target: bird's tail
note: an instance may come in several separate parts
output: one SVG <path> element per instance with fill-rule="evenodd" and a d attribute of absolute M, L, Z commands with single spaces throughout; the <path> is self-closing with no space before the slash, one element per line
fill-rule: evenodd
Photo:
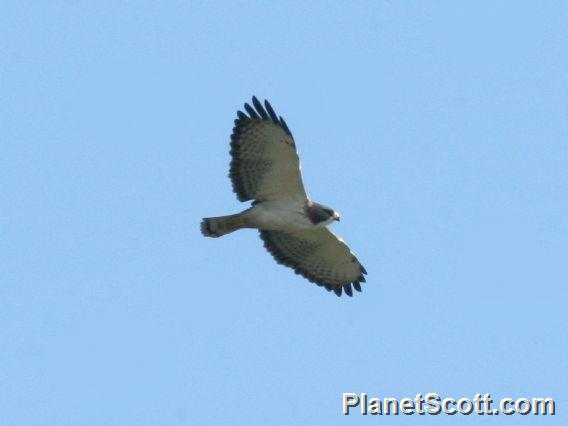
<path fill-rule="evenodd" d="M 243 228 L 246 227 L 245 219 L 242 213 L 231 215 L 218 217 L 204 218 L 201 223 L 201 231 L 204 236 L 216 238 Z"/>

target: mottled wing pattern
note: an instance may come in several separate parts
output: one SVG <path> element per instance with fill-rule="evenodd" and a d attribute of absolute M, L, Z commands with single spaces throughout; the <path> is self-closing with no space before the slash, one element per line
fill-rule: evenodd
<path fill-rule="evenodd" d="M 270 252 L 277 262 L 290 267 L 310 281 L 324 287 L 329 291 L 333 290 L 340 297 L 343 289 L 348 296 L 352 296 L 351 284 L 356 291 L 361 291 L 360 283 L 365 281 L 364 275 L 366 271 L 345 243 L 327 228 L 319 228 L 314 230 L 306 230 L 290 232 L 260 230 L 260 235 L 266 249 Z"/>
<path fill-rule="evenodd" d="M 232 181 L 234 191 L 240 201 L 255 200 L 263 201 L 268 200 L 287 200 L 306 199 L 307 197 L 303 184 L 300 169 L 300 164 L 293 137 L 282 117 L 277 116 L 270 104 L 266 100 L 264 106 L 253 96 L 253 107 L 248 104 L 244 106 L 248 115 L 239 110 L 231 138 L 231 152 L 230 177 Z"/>

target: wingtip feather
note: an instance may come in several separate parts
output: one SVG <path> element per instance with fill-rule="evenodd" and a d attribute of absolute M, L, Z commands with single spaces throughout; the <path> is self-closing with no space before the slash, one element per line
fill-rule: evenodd
<path fill-rule="evenodd" d="M 255 108 L 258 113 L 263 119 L 267 119 L 268 117 L 268 115 L 261 103 L 256 97 L 257 96 L 253 96 L 252 101 Z"/>

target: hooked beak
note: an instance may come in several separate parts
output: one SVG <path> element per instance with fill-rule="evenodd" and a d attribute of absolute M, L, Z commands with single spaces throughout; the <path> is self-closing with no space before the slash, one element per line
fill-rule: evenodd
<path fill-rule="evenodd" d="M 334 212 L 333 217 L 334 220 L 339 222 L 340 220 L 340 215 L 336 212 Z"/>

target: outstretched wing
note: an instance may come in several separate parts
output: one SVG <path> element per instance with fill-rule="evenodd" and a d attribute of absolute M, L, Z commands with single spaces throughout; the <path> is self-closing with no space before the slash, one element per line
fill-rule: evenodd
<path fill-rule="evenodd" d="M 300 169 L 300 164 L 293 137 L 282 117 L 278 117 L 267 100 L 263 106 L 256 97 L 252 97 L 254 108 L 247 104 L 243 105 L 248 115 L 239 110 L 231 138 L 231 152 L 230 177 L 232 181 L 234 191 L 240 201 L 255 200 L 263 201 L 268 200 L 303 200 L 307 198 L 303 184 Z"/>
<path fill-rule="evenodd" d="M 361 291 L 360 283 L 365 281 L 364 275 L 366 271 L 345 243 L 327 228 L 317 228 L 319 229 L 289 232 L 260 230 L 260 235 L 266 249 L 270 252 L 277 262 L 290 267 L 310 281 L 324 287 L 329 291 L 333 290 L 340 297 L 343 289 L 347 295 L 352 296 L 352 284 L 356 291 Z"/>

